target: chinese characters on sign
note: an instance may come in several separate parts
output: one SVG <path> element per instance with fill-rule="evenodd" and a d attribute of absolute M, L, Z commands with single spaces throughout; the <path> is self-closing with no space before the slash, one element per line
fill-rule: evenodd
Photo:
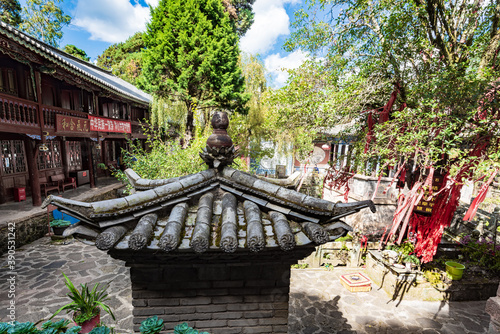
<path fill-rule="evenodd" d="M 87 119 L 80 118 L 69 116 L 62 115 L 56 114 L 56 132 L 89 132 L 90 127 L 89 126 L 89 120 Z"/>
<path fill-rule="evenodd" d="M 417 205 L 414 211 L 421 214 L 432 214 L 432 212 L 436 199 L 436 197 L 432 197 L 429 201 L 427 201 L 428 195 L 427 191 L 424 196 Z M 435 193 L 439 191 L 443 182 L 443 176 L 441 175 L 435 174 L 433 179 L 432 186 L 433 193 Z"/>
<path fill-rule="evenodd" d="M 91 131 L 108 132 L 127 133 L 131 133 L 131 125 L 130 121 L 123 121 L 91 116 L 89 114 L 90 128 Z"/>

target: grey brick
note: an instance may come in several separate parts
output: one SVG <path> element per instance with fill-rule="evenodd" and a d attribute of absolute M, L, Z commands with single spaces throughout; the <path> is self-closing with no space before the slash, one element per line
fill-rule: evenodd
<path fill-rule="evenodd" d="M 261 288 L 259 287 L 253 287 L 251 288 L 236 288 L 230 289 L 230 294 L 233 295 L 260 295 L 261 293 Z"/>
<path fill-rule="evenodd" d="M 212 301 L 213 300 L 209 297 L 197 296 L 199 297 L 189 298 L 184 298 L 180 299 L 180 305 L 206 305 L 211 303 Z"/>
<path fill-rule="evenodd" d="M 205 321 L 196 321 L 195 324 L 196 328 L 214 328 L 223 327 L 227 326 L 227 320 L 209 320 Z"/>
<path fill-rule="evenodd" d="M 197 295 L 200 296 L 222 296 L 230 294 L 228 289 L 203 289 L 201 290 L 197 290 Z"/>
<path fill-rule="evenodd" d="M 274 297 L 271 295 L 258 295 L 254 296 L 245 296 L 244 299 L 245 302 L 253 303 L 257 302 L 262 303 L 268 302 L 270 303 L 274 301 Z"/>
<path fill-rule="evenodd" d="M 217 297 L 212 297 L 212 303 L 215 304 L 220 304 L 225 303 L 223 304 L 238 303 L 242 303 L 243 301 L 243 296 L 215 296 Z"/>
<path fill-rule="evenodd" d="M 257 334 L 266 333 L 272 333 L 272 326 L 259 326 L 255 327 L 247 327 L 243 329 L 243 333 L 249 333 L 247 334 L 254 333 L 259 333 Z"/>
<path fill-rule="evenodd" d="M 259 309 L 259 304 L 257 303 L 247 303 L 243 304 L 228 304 L 227 306 L 227 310 L 230 311 L 246 311 L 255 310 Z"/>
<path fill-rule="evenodd" d="M 265 318 L 259 319 L 259 324 L 262 325 L 285 325 L 288 323 L 288 319 L 286 318 L 282 318 L 275 317 L 271 318 Z"/>
<path fill-rule="evenodd" d="M 220 328 L 214 329 L 212 330 L 211 328 L 205 329 L 202 330 L 209 332 L 208 333 L 227 334 L 239 334 L 242 332 L 242 328 L 240 327 L 231 327 L 229 328 Z"/>
<path fill-rule="evenodd" d="M 139 308 L 134 308 L 133 313 L 134 317 L 137 316 L 146 316 L 161 315 L 165 313 L 164 308 L 158 307 L 154 308 L 148 307 L 141 308 L 143 307 Z"/>
<path fill-rule="evenodd" d="M 224 265 L 216 266 L 211 265 L 213 266 L 207 266 L 199 267 L 198 270 L 198 278 L 200 281 L 211 280 L 225 280 L 229 279 L 230 275 L 230 271 L 228 267 Z"/>
<path fill-rule="evenodd" d="M 219 312 L 224 312 L 227 310 L 227 306 L 223 304 L 215 305 L 212 304 L 210 305 L 196 306 L 196 312 L 199 313 L 206 313 L 210 312 L 214 313 Z"/>
<path fill-rule="evenodd" d="M 197 312 L 195 313 L 182 315 L 182 317 L 183 321 L 187 321 L 189 322 L 203 320 L 211 320 L 212 318 L 212 314 L 210 313 L 201 313 Z"/>
<path fill-rule="evenodd" d="M 245 286 L 248 287 L 275 287 L 276 283 L 276 281 L 274 280 L 249 280 L 245 282 Z"/>
<path fill-rule="evenodd" d="M 176 306 L 180 305 L 180 300 L 177 298 L 163 298 L 159 299 L 148 299 L 148 305 L 151 306 Z"/>
<path fill-rule="evenodd" d="M 159 316 L 159 318 L 164 320 L 164 322 L 178 322 L 180 320 L 180 316 L 178 315 L 170 314 L 167 314 Z"/>
<path fill-rule="evenodd" d="M 258 319 L 241 319 L 237 320 L 230 320 L 228 321 L 228 325 L 233 327 L 234 326 L 239 326 L 243 327 L 250 326 L 254 326 L 258 325 Z"/>
<path fill-rule="evenodd" d="M 186 314 L 195 313 L 196 311 L 196 307 L 194 306 L 178 306 L 176 307 L 164 307 L 164 313 L 167 314 Z"/>
<path fill-rule="evenodd" d="M 270 318 L 274 316 L 274 311 L 268 310 L 263 310 L 259 311 L 248 311 L 244 312 L 244 317 L 248 319 L 255 318 Z"/>
<path fill-rule="evenodd" d="M 224 312 L 220 313 L 214 313 L 213 315 L 213 319 L 238 319 L 242 318 L 243 314 L 243 312 Z"/>
<path fill-rule="evenodd" d="M 286 325 L 273 325 L 273 333 L 277 333 L 287 334 L 288 332 L 288 326 Z"/>
<path fill-rule="evenodd" d="M 147 302 L 146 301 L 148 300 L 144 299 L 133 299 L 132 302 L 132 304 L 134 307 L 138 307 L 147 306 Z"/>
<path fill-rule="evenodd" d="M 213 281 L 212 283 L 214 288 L 230 288 L 243 287 L 244 285 L 244 281 L 242 280 L 237 280 L 233 281 L 227 280 L 223 280 L 225 281 Z"/>

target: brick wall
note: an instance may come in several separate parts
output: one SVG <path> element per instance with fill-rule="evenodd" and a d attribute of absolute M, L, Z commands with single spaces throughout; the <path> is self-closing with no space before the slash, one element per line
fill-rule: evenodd
<path fill-rule="evenodd" d="M 310 247 L 306 252 L 283 252 L 277 256 L 254 257 L 250 260 L 244 256 L 232 257 L 222 256 L 215 259 L 185 258 L 181 257 L 164 263 L 160 260 L 156 263 L 146 263 L 137 258 L 133 261 L 128 260 L 127 265 L 131 267 L 132 292 L 134 311 L 134 331 L 138 332 L 140 323 L 148 317 L 156 315 L 165 321 L 165 333 L 171 333 L 173 328 L 178 324 L 186 322 L 193 328 L 213 334 L 232 333 L 287 333 L 288 313 L 288 298 L 290 278 L 290 265 L 315 249 Z"/>

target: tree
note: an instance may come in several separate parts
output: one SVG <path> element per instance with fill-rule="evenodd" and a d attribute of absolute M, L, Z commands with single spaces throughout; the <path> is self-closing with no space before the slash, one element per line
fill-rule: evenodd
<path fill-rule="evenodd" d="M 266 71 L 262 62 L 253 55 L 242 53 L 239 58 L 239 62 L 245 81 L 245 92 L 251 97 L 247 103 L 248 113 L 244 114 L 238 113 L 232 113 L 230 122 L 229 133 L 234 142 L 239 144 L 241 155 L 249 155 L 248 149 L 251 142 L 258 144 L 263 140 L 268 140 L 270 130 L 267 126 L 267 109 L 264 108 L 263 97 L 267 89 Z"/>
<path fill-rule="evenodd" d="M 246 32 L 250 28 L 254 21 L 254 14 L 252 11 L 252 6 L 255 0 L 223 0 L 222 2 L 226 11 L 234 22 L 235 29 L 239 36 L 243 36 Z"/>
<path fill-rule="evenodd" d="M 23 21 L 20 26 L 21 30 L 46 43 L 55 47 L 57 47 L 60 39 L 63 37 L 62 28 L 70 23 L 71 19 L 69 15 L 64 14 L 63 10 L 57 5 L 62 0 L 27 0 L 26 5 L 22 10 Z"/>
<path fill-rule="evenodd" d="M 306 129 L 313 128 L 324 119 L 323 127 L 330 127 L 339 122 L 346 124 L 353 120 L 357 120 L 358 147 L 366 147 L 363 161 L 380 158 L 383 166 L 394 166 L 403 162 L 414 165 L 413 184 L 421 186 L 414 193 L 421 196 L 427 187 L 422 184 L 433 169 L 447 176 L 450 186 L 436 198 L 436 209 L 431 217 L 412 222 L 418 227 L 421 248 L 417 249 L 427 262 L 433 256 L 432 251 L 426 253 L 423 248 L 432 244 L 441 236 L 438 232 L 450 221 L 457 204 L 462 182 L 468 179 L 473 181 L 496 172 L 500 167 L 500 155 L 498 147 L 500 113 L 497 93 L 500 75 L 498 53 L 500 49 L 500 1 L 437 0 L 355 1 L 333 0 L 311 0 L 307 2 L 308 10 L 297 11 L 292 38 L 287 43 L 288 50 L 305 49 L 322 58 L 318 70 L 312 73 L 301 70 L 295 72 L 292 82 L 304 77 L 315 78 L 318 73 L 323 73 L 325 85 L 316 87 L 315 94 L 302 95 L 309 102 L 322 92 L 328 92 L 328 97 L 321 102 L 307 123 L 301 118 L 290 117 L 292 125 L 296 118 Z M 305 100 L 293 108 L 294 85 L 284 88 L 288 108 L 281 109 L 294 115 L 307 110 L 308 104 Z M 358 126 L 368 119 L 373 119 L 374 126 Z M 407 214 L 412 215 L 413 207 Z"/>
<path fill-rule="evenodd" d="M 97 65 L 107 70 L 111 70 L 113 74 L 141 88 L 145 88 L 142 80 L 143 55 L 142 51 L 145 47 L 142 32 L 138 32 L 123 42 L 114 44 L 108 47 L 97 59 Z"/>
<path fill-rule="evenodd" d="M 76 46 L 69 44 L 68 44 L 64 47 L 63 51 L 76 57 L 81 59 L 85 61 L 90 61 L 90 57 L 88 57 L 85 51 L 76 47 Z"/>
<path fill-rule="evenodd" d="M 21 22 L 21 7 L 18 0 L 0 0 L 0 20 L 15 27 L 17 27 Z"/>
<path fill-rule="evenodd" d="M 248 98 L 244 92 L 244 79 L 238 66 L 238 38 L 219 0 L 162 0 L 157 7 L 150 10 L 152 18 L 144 38 L 146 46 L 143 71 L 148 89 L 160 97 L 167 97 L 173 101 L 182 101 L 186 107 L 185 145 L 189 145 L 194 135 L 194 110 L 200 110 L 204 125 L 209 121 L 209 111 L 214 108 L 219 108 L 241 112 L 245 110 L 244 105 Z"/>

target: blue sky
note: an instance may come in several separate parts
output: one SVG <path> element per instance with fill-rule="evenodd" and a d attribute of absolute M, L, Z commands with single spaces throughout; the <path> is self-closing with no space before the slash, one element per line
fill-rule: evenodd
<path fill-rule="evenodd" d="M 111 44 L 124 41 L 136 32 L 145 30 L 146 23 L 149 19 L 149 5 L 156 6 L 159 0 L 64 0 L 60 5 L 65 13 L 71 15 L 73 19 L 70 25 L 63 30 L 64 34 L 59 47 L 63 47 L 67 44 L 72 44 L 85 51 L 93 61 Z M 253 7 L 255 14 L 255 21 L 252 27 L 240 41 L 240 47 L 243 51 L 259 56 L 264 63 L 271 79 L 271 85 L 277 87 L 284 85 L 287 75 L 281 69 L 298 67 L 306 58 L 306 54 L 299 50 L 292 53 L 285 52 L 282 47 L 284 42 L 290 33 L 290 23 L 293 19 L 293 12 L 300 7 L 303 0 L 256 0 Z M 25 5 L 25 0 L 20 0 L 21 5 Z"/>

